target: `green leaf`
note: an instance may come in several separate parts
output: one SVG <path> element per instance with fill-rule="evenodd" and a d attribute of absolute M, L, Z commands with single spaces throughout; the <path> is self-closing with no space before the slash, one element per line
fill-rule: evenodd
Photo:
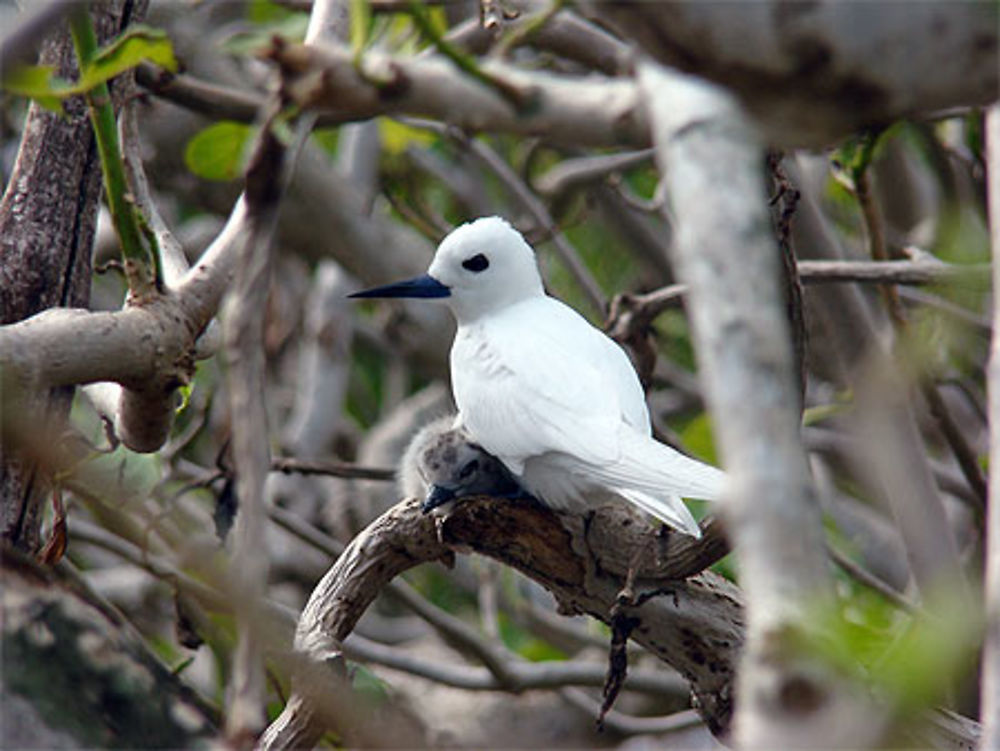
<path fill-rule="evenodd" d="M 410 144 L 418 146 L 427 146 L 435 142 L 436 136 L 427 130 L 411 127 L 387 118 L 378 118 L 378 124 L 379 132 L 383 147 L 388 154 L 395 156 L 403 153 Z"/>
<path fill-rule="evenodd" d="M 191 172 L 204 179 L 216 181 L 229 181 L 238 178 L 242 172 L 245 149 L 252 135 L 253 129 L 246 124 L 229 121 L 222 121 L 206 128 L 195 135 L 186 145 L 184 157 L 186 165 Z"/>
<path fill-rule="evenodd" d="M 31 98 L 38 102 L 42 107 L 55 112 L 61 112 L 61 99 L 65 98 L 68 87 L 66 83 L 54 75 L 55 68 L 51 66 L 37 66 L 17 65 L 3 75 L 2 82 L 2 89 L 11 94 Z"/>
<path fill-rule="evenodd" d="M 88 65 L 75 88 L 85 91 L 147 61 L 151 62 L 172 72 L 177 70 L 177 63 L 170 40 L 164 31 L 136 24 L 97 52 L 93 61 Z"/>
<path fill-rule="evenodd" d="M 262 25 L 282 22 L 297 13 L 270 0 L 251 0 L 247 8 L 247 19 L 253 23 Z"/>
<path fill-rule="evenodd" d="M 17 66 L 3 75 L 2 84 L 4 90 L 12 94 L 30 97 L 48 110 L 61 111 L 61 100 L 73 95 L 82 94 L 147 60 L 172 71 L 178 69 L 170 40 L 163 31 L 142 26 L 134 26 L 99 51 L 94 59 L 86 68 L 77 83 L 69 83 L 55 76 L 53 66 Z"/>

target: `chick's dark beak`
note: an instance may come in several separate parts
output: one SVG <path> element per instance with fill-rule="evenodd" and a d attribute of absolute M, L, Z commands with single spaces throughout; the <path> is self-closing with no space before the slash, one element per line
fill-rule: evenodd
<path fill-rule="evenodd" d="M 433 485 L 421 505 L 421 509 L 424 514 L 428 513 L 432 510 L 454 499 L 456 494 L 454 489 L 447 488 L 439 485 Z"/>

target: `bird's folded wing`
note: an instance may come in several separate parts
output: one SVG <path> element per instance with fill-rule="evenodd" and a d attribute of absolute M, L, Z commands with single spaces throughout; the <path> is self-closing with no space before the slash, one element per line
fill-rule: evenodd
<path fill-rule="evenodd" d="M 543 326 L 525 328 L 509 326 L 491 330 L 476 344 L 476 355 L 461 363 L 453 363 L 453 381 L 462 421 L 483 448 L 504 460 L 513 471 L 520 473 L 525 458 L 551 451 L 563 452 L 595 465 L 616 462 L 620 456 L 619 433 L 622 415 L 616 387 L 601 368 L 579 355 L 570 344 L 550 335 Z"/>

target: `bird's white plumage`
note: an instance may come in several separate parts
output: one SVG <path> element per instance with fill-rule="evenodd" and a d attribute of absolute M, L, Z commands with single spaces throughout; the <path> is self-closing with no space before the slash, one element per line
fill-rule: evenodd
<path fill-rule="evenodd" d="M 534 253 L 521 236 L 501 218 L 487 217 L 455 229 L 440 245 L 428 273 L 451 291 L 446 299 L 459 324 L 451 354 L 452 385 L 461 425 L 483 449 L 498 457 L 530 492 L 559 508 L 616 494 L 672 526 L 697 536 L 699 528 L 678 495 L 713 500 L 721 493 L 724 476 L 719 470 L 691 459 L 653 439 L 644 395 L 636 374 L 622 348 L 569 307 L 544 293 Z"/>

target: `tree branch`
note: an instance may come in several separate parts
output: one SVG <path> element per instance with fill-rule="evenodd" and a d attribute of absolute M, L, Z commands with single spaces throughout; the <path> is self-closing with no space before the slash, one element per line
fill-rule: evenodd
<path fill-rule="evenodd" d="M 763 181 L 764 150 L 759 135 L 736 102 L 719 88 L 646 62 L 640 66 L 639 79 L 651 110 L 658 164 L 667 180 L 677 235 L 674 257 L 679 277 L 691 285 L 688 306 L 706 394 L 729 479 L 726 508 L 748 598 L 747 647 L 741 665 L 735 736 L 737 745 L 749 747 L 797 747 L 814 741 L 820 731 L 826 744 L 850 747 L 868 742 L 880 724 L 871 719 L 872 710 L 859 702 L 856 693 L 818 657 L 792 645 L 815 638 L 820 628 L 812 613 L 831 606 L 833 593 L 823 549 L 821 517 L 800 437 L 799 403 L 787 319 L 781 303 L 779 253 L 772 234 Z M 805 702 L 791 699 L 803 691 L 816 699 Z M 849 727 L 841 721 L 848 716 L 856 719 Z M 795 684 L 795 693 L 780 688 Z"/>
<path fill-rule="evenodd" d="M 983 730 L 980 749 L 1000 748 L 1000 484 L 994 475 L 990 483 L 989 502 L 987 513 L 984 593 L 986 617 L 982 662 L 982 675 L 980 713 L 983 723 Z M 989 219 L 992 257 L 994 262 L 993 287 L 995 295 L 1000 288 L 1000 105 L 995 104 L 988 111 L 986 122 Z M 1000 306 L 994 305 L 993 313 L 994 323 L 990 357 L 987 370 L 989 399 L 990 437 L 990 465 L 994 473 L 1000 471 Z"/>
<path fill-rule="evenodd" d="M 636 87 L 632 82 L 595 76 L 582 79 L 535 71 L 530 73 L 496 61 L 482 62 L 481 69 L 495 80 L 503 80 L 508 88 L 530 94 L 531 105 L 519 110 L 493 89 L 456 72 L 451 62 L 436 57 L 396 58 L 374 50 L 366 51 L 357 66 L 350 51 L 335 47 L 320 48 L 278 43 L 265 55 L 281 66 L 285 80 L 284 95 L 301 107 L 337 112 L 347 120 L 363 120 L 379 115 L 400 113 L 437 119 L 473 133 L 482 131 L 544 134 L 548 139 L 583 145 L 647 146 L 649 142 L 644 110 L 639 106 Z"/>
<path fill-rule="evenodd" d="M 341 643 L 380 590 L 396 575 L 424 561 L 447 560 L 457 551 L 474 550 L 519 570 L 553 592 L 564 613 L 587 613 L 606 622 L 621 589 L 630 553 L 644 536 L 619 510 L 589 518 L 562 516 L 525 501 L 473 499 L 457 504 L 446 517 L 421 514 L 418 500 L 405 501 L 391 509 L 355 538 L 314 590 L 296 629 L 295 650 L 317 665 L 341 652 Z M 638 592 L 645 601 L 628 612 L 639 621 L 633 638 L 690 680 L 702 715 L 714 733 L 727 728 L 731 702 L 732 669 L 741 641 L 741 609 L 739 592 L 716 575 L 701 573 L 682 581 L 718 555 L 705 552 L 719 545 L 720 530 L 710 525 L 701 541 L 681 535 L 667 536 L 656 568 L 643 570 Z M 268 748 L 285 748 L 287 739 L 277 732 L 281 727 L 294 726 L 300 734 L 303 726 L 293 719 L 309 705 L 309 697 L 298 693 L 265 736 Z M 317 738 L 324 728 L 314 724 L 306 737 Z"/>
<path fill-rule="evenodd" d="M 768 144 L 781 147 L 826 145 L 870 125 L 886 124 L 910 115 L 958 105 L 985 105 L 998 97 L 998 12 L 992 3 L 967 3 L 957 6 L 947 1 L 917 3 L 846 3 L 824 0 L 804 6 L 773 0 L 735 7 L 724 3 L 678 3 L 667 6 L 632 0 L 591 0 L 584 5 L 662 63 L 716 82 L 731 91 L 756 119 Z"/>

